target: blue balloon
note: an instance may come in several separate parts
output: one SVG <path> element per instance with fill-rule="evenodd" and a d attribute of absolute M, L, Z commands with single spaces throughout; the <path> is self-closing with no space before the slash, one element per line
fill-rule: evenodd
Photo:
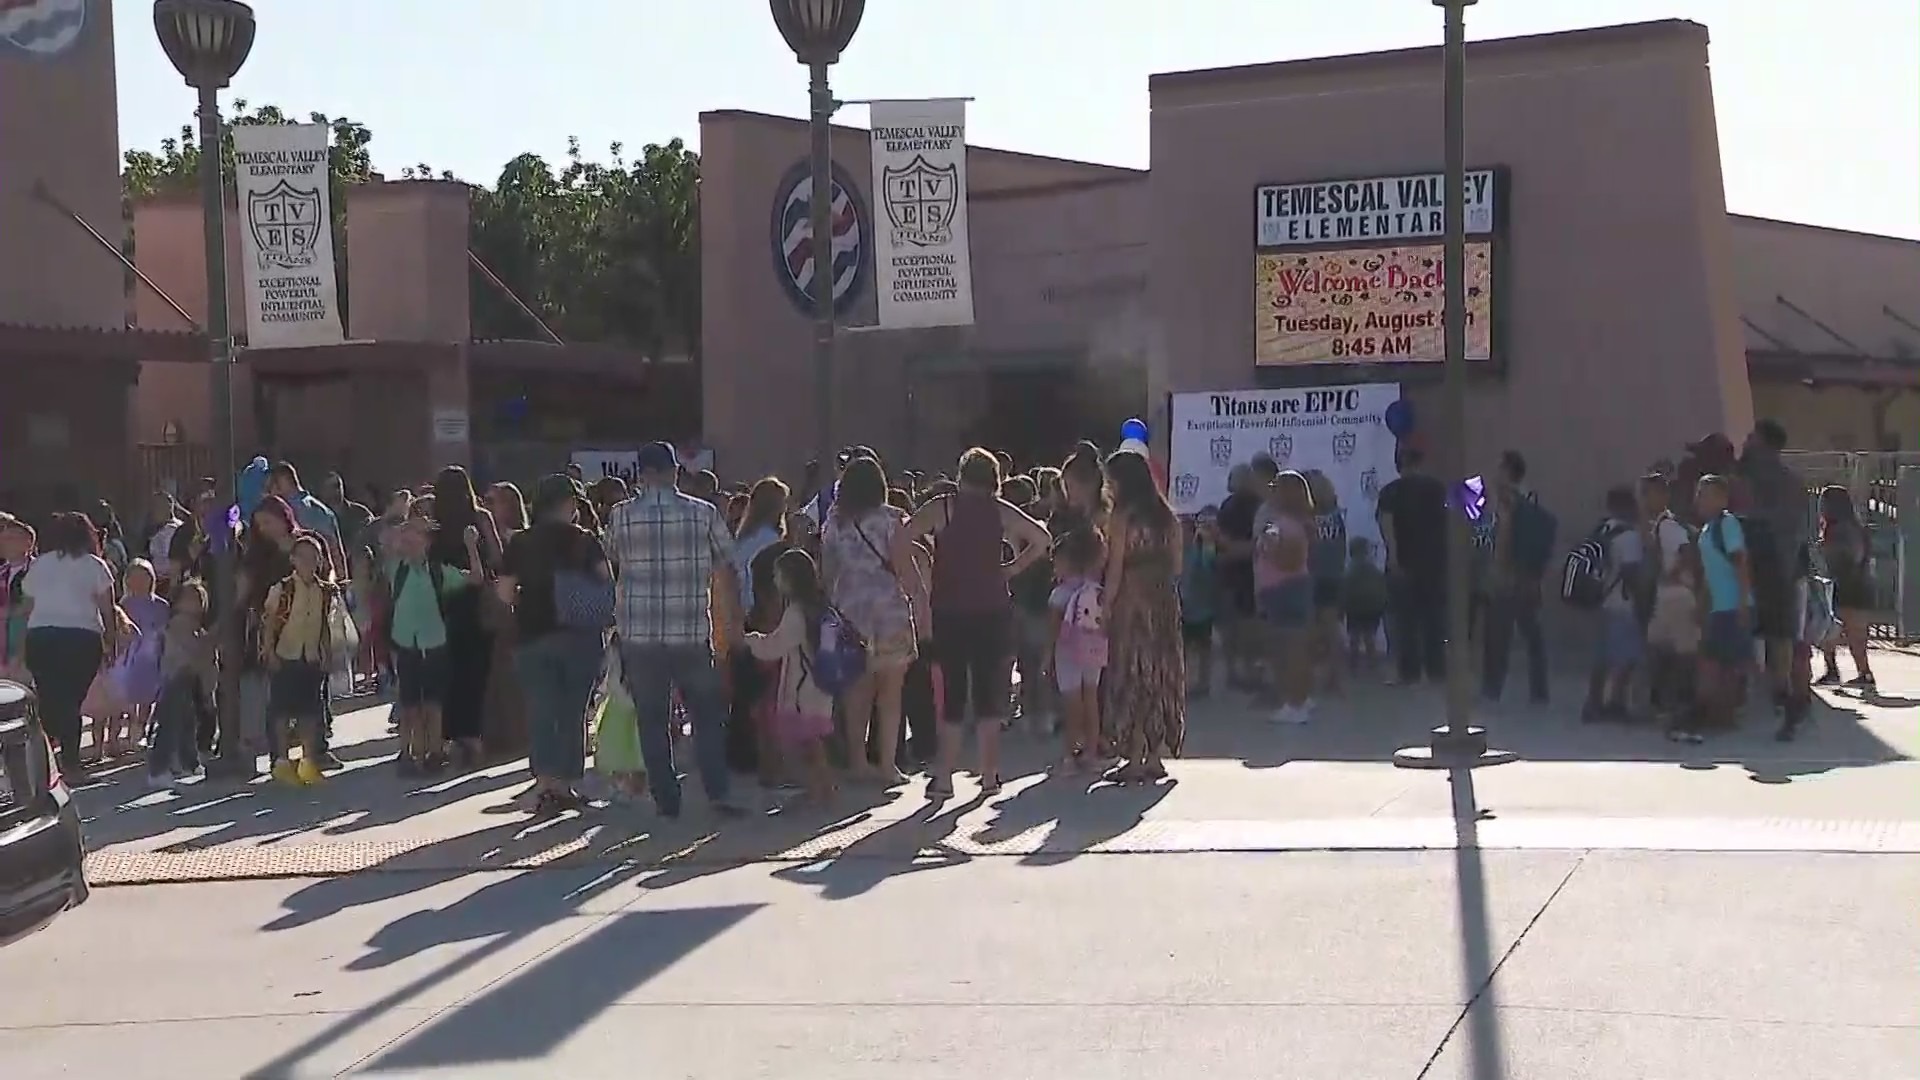
<path fill-rule="evenodd" d="M 1411 403 L 1405 399 L 1399 399 L 1388 406 L 1384 415 L 1385 424 L 1391 434 L 1398 438 L 1403 438 L 1415 429 L 1415 415 Z"/>
<path fill-rule="evenodd" d="M 1120 430 L 1121 441 L 1132 439 L 1147 441 L 1149 432 L 1146 423 L 1138 418 L 1130 418 L 1123 423 Z"/>

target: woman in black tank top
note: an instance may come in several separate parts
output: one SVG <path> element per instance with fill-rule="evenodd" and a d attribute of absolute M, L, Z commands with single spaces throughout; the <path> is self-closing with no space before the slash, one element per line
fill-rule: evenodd
<path fill-rule="evenodd" d="M 983 795 L 993 795 L 1000 790 L 998 744 L 1002 723 L 1011 707 L 1013 646 L 1009 580 L 1046 554 L 1049 540 L 1045 528 L 999 496 L 1000 468 L 997 458 L 982 448 L 972 448 L 959 460 L 959 491 L 933 499 L 921 507 L 906 528 L 909 541 L 934 536 L 932 608 L 934 655 L 941 668 L 946 690 L 945 724 L 941 726 L 940 757 L 929 794 L 948 795 L 960 741 L 954 725 L 973 722 L 978 732 Z M 1003 550 L 1009 544 L 1014 551 L 1012 562 L 1003 561 Z"/>

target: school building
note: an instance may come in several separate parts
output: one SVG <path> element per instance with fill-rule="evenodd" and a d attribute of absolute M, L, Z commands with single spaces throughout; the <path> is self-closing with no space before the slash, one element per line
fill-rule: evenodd
<path fill-rule="evenodd" d="M 972 147 L 967 156 L 975 326 L 874 332 L 874 207 L 865 129 L 835 126 L 835 273 L 845 331 L 838 340 L 836 441 L 871 443 L 892 461 L 938 469 L 972 442 L 1004 447 L 1025 460 L 1053 459 L 1086 434 L 1112 444 L 1121 418 L 1143 414 L 1160 434 L 1169 392 L 1398 380 L 1422 417 L 1437 418 L 1442 58 L 1436 47 L 1152 76 L 1151 169 L 1137 170 Z M 1509 446 L 1525 449 L 1539 479 L 1576 505 L 1712 430 L 1741 436 L 1758 414 L 1781 418 L 1800 448 L 1913 449 L 1920 430 L 1920 243 L 1729 214 L 1725 206 L 1706 26 L 1666 21 L 1468 44 L 1466 74 L 1471 380 L 1467 450 L 1477 469 Z M 816 448 L 808 301 L 797 286 L 790 210 L 806 174 L 807 124 L 767 115 L 717 110 L 701 117 L 704 436 L 729 476 L 792 468 Z"/>

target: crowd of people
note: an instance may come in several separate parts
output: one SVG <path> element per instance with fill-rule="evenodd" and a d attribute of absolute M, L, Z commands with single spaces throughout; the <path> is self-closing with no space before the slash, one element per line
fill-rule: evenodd
<path fill-rule="evenodd" d="M 688 739 L 706 799 L 719 814 L 736 814 L 735 773 L 829 802 L 843 784 L 895 785 L 924 770 L 932 797 L 950 796 L 964 758 L 985 796 L 1000 790 L 1004 731 L 1057 741 L 1057 769 L 1121 783 L 1156 783 L 1185 745 L 1187 701 L 1213 694 L 1215 670 L 1282 724 L 1310 722 L 1317 702 L 1390 659 L 1396 684 L 1445 677 L 1449 515 L 1467 515 L 1474 544 L 1468 603 L 1483 696 L 1500 699 L 1517 637 L 1532 702 L 1546 703 L 1552 680 L 1541 611 L 1554 592 L 1593 623 L 1595 650 L 1583 716 L 1590 721 L 1656 720 L 1675 741 L 1696 742 L 1735 723 L 1754 669 L 1765 671 L 1784 740 L 1806 719 L 1814 682 L 1839 683 L 1835 651 L 1851 652 L 1857 690 L 1874 689 L 1865 629 L 1872 598 L 1870 537 L 1846 488 L 1824 489 L 1811 530 L 1805 482 L 1782 460 L 1786 432 L 1762 421 L 1739 453 L 1719 434 L 1608 493 L 1598 526 L 1565 550 L 1549 500 L 1529 486 L 1525 457 L 1509 450 L 1486 482 L 1448 483 L 1408 444 L 1376 502 L 1379 547 L 1355 528 L 1329 479 L 1257 457 L 1234 468 L 1225 501 L 1178 518 L 1143 454 L 1080 443 L 1062 463 L 1017 471 L 1006 455 L 971 448 L 948 474 L 890 473 L 871 448 L 844 449 L 826 477 L 810 466 L 797 491 L 775 476 L 727 487 L 710 471 L 685 471 L 669 443 L 645 446 L 630 480 L 556 472 L 523 491 L 448 466 L 428 484 L 354 500 L 337 474 L 311 494 L 292 465 L 253 460 L 228 511 L 208 481 L 186 506 L 157 493 L 144 530 L 130 541 L 110 505 L 30 524 L 0 513 L 0 676 L 30 683 L 64 775 L 144 750 L 150 781 L 169 786 L 217 763 L 304 787 L 340 767 L 329 746 L 337 700 L 359 692 L 391 696 L 399 772 L 416 777 L 527 757 L 529 810 L 554 811 L 645 795 L 669 818 L 684 807 L 676 758 Z M 219 732 L 213 702 L 226 675 L 236 731 Z M 223 595 L 212 566 L 229 544 L 239 569 Z M 605 788 L 583 791 L 590 752 Z"/>

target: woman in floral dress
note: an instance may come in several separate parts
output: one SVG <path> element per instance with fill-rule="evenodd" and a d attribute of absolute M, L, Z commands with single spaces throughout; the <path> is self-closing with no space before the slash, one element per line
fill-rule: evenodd
<path fill-rule="evenodd" d="M 1120 763 L 1105 778 L 1120 783 L 1150 782 L 1166 777 L 1164 758 L 1180 756 L 1184 745 L 1186 680 L 1180 609 L 1175 585 L 1182 544 L 1177 517 L 1154 481 L 1145 456 L 1121 450 L 1108 457 L 1106 467 L 1113 503 L 1108 529 L 1109 558 L 1103 584 L 1110 655 L 1102 682 L 1103 716 L 1110 717 Z"/>
<path fill-rule="evenodd" d="M 917 654 L 916 613 L 924 624 L 925 600 L 901 514 L 886 503 L 888 484 L 879 461 L 858 456 L 847 463 L 821 539 L 826 586 L 831 604 L 867 639 L 867 670 L 841 697 L 849 778 L 893 785 L 905 780 L 897 764 L 896 752 L 901 724 L 905 675 Z M 877 762 L 868 754 L 877 749 Z"/>

